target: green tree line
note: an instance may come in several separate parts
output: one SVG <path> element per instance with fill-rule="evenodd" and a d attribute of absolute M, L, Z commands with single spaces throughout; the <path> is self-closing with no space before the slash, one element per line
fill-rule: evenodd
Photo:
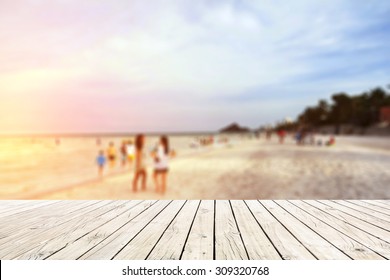
<path fill-rule="evenodd" d="M 327 126 L 331 125 L 335 127 L 335 133 L 339 133 L 341 125 L 349 124 L 363 129 L 379 122 L 380 120 L 380 109 L 385 106 L 390 106 L 390 93 L 381 87 L 377 87 L 373 89 L 356 95 L 350 95 L 344 92 L 336 93 L 331 96 L 330 102 L 323 99 L 319 100 L 317 105 L 307 107 L 298 117 L 296 122 L 288 124 L 281 123 L 277 125 L 277 129 L 293 129 L 302 126 L 312 128 L 317 128 L 323 126 Z"/>

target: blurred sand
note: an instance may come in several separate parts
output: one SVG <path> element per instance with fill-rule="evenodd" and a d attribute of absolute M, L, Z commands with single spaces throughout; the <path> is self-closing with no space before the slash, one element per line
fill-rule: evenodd
<path fill-rule="evenodd" d="M 44 199 L 390 199 L 390 139 L 378 137 L 337 137 L 335 146 L 331 147 L 307 146 L 296 146 L 292 139 L 288 139 L 284 145 L 278 144 L 276 138 L 267 143 L 263 138 L 259 140 L 236 140 L 230 145 L 220 145 L 193 151 L 183 148 L 191 141 L 189 137 L 171 141 L 173 148 L 175 142 L 180 146 L 178 156 L 171 161 L 167 192 L 164 196 L 154 193 L 153 179 L 149 176 L 147 191 L 134 193 L 131 190 L 132 172 L 116 170 L 119 174 L 106 175 L 103 179 L 90 178 L 86 183 L 78 183 L 68 188 L 56 187 L 59 191 L 51 192 L 52 187 L 40 188 L 40 194 L 33 198 Z M 94 175 L 97 169 L 92 165 L 89 175 Z M 78 176 L 69 169 L 69 176 Z M 88 161 L 94 161 L 92 156 Z M 152 173 L 151 167 L 148 174 Z"/>
<path fill-rule="evenodd" d="M 96 181 L 97 177 L 96 157 L 100 149 L 106 150 L 109 142 L 114 142 L 118 149 L 123 139 L 131 139 L 134 137 L 100 137 L 101 145 L 97 145 L 97 137 L 64 137 L 60 138 L 60 144 L 56 145 L 55 137 L 0 137 L 0 199 L 27 198 L 36 197 L 36 194 L 44 193 L 51 190 L 64 188 L 88 182 Z M 189 148 L 188 144 L 193 137 L 181 136 L 170 137 L 172 144 L 182 156 L 192 152 Z M 105 172 L 107 175 L 124 172 L 118 163 L 115 168 L 107 168 Z M 146 144 L 146 150 L 151 150 L 157 141 L 157 137 L 148 137 Z"/>

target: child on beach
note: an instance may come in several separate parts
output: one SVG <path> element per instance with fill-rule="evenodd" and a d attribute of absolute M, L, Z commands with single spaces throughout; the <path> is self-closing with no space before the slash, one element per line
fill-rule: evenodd
<path fill-rule="evenodd" d="M 101 177 L 103 175 L 104 167 L 106 163 L 106 158 L 104 154 L 104 151 L 102 150 L 100 150 L 98 155 L 96 159 L 96 160 L 98 167 L 98 175 Z"/>
<path fill-rule="evenodd" d="M 109 164 L 112 169 L 115 165 L 116 157 L 116 149 L 113 142 L 111 142 L 110 141 L 109 146 L 107 150 L 107 156 L 109 163 Z"/>
<path fill-rule="evenodd" d="M 144 135 L 140 134 L 139 133 L 136 137 L 135 142 L 135 172 L 133 182 L 133 191 L 136 192 L 137 190 L 138 181 L 141 176 L 142 180 L 142 190 L 146 190 L 146 178 L 147 174 L 145 165 L 144 160 L 145 162 L 144 149 L 144 144 L 145 140 Z"/>
<path fill-rule="evenodd" d="M 159 143 L 156 148 L 152 155 L 154 159 L 154 179 L 156 190 L 156 192 L 161 192 L 163 195 L 166 191 L 167 174 L 169 170 L 169 157 L 174 156 L 174 152 L 169 150 L 169 142 L 167 136 L 161 136 Z"/>

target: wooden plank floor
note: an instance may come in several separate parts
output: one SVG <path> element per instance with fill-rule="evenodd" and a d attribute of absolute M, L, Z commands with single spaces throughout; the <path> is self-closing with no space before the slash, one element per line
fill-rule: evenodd
<path fill-rule="evenodd" d="M 162 259 L 167 260 L 190 259 L 233 259 L 237 260 L 260 259 L 284 260 L 301 259 L 307 260 L 314 259 L 375 259 L 380 260 L 390 259 L 390 200 L 334 200 L 275 200 L 230 200 L 176 200 L 140 201 L 133 201 L 0 201 L 0 259 Z"/>

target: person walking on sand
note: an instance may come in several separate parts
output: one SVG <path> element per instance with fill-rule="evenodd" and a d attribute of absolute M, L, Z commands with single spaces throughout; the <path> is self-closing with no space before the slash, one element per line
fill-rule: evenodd
<path fill-rule="evenodd" d="M 160 193 L 165 194 L 167 186 L 167 176 L 169 169 L 169 157 L 174 156 L 174 152 L 170 150 L 169 145 L 169 141 L 167 136 L 162 136 L 153 154 L 154 162 L 154 176 L 153 174 L 156 190 L 156 192 Z"/>
<path fill-rule="evenodd" d="M 286 131 L 282 129 L 281 129 L 277 132 L 279 139 L 279 143 L 282 144 L 284 143 L 284 140 L 286 135 Z"/>
<path fill-rule="evenodd" d="M 142 178 L 142 190 L 146 190 L 146 179 L 147 174 L 146 169 L 144 162 L 145 161 L 144 148 L 145 137 L 141 134 L 137 134 L 135 140 L 135 171 L 133 181 L 133 191 L 136 192 L 139 178 Z"/>
<path fill-rule="evenodd" d="M 107 150 L 107 157 L 109 162 L 110 168 L 113 168 L 115 166 L 116 156 L 116 149 L 113 142 L 111 142 L 110 141 L 109 146 Z"/>
<path fill-rule="evenodd" d="M 126 141 L 122 141 L 121 148 L 120 146 L 121 161 L 121 165 L 123 169 L 126 165 L 127 161 L 127 148 Z"/>
<path fill-rule="evenodd" d="M 332 134 L 329 139 L 326 143 L 326 146 L 331 146 L 335 145 L 335 138 Z"/>
<path fill-rule="evenodd" d="M 129 140 L 126 145 L 126 148 L 127 160 L 130 166 L 133 162 L 135 157 L 135 147 L 132 140 Z"/>
<path fill-rule="evenodd" d="M 96 159 L 96 160 L 98 167 L 98 173 L 99 177 L 102 177 L 104 169 L 104 167 L 106 163 L 106 158 L 104 154 L 104 151 L 102 150 L 100 150 L 98 155 Z"/>
<path fill-rule="evenodd" d="M 272 136 L 272 132 L 271 129 L 267 129 L 266 132 L 266 140 L 269 141 L 270 141 Z"/>

